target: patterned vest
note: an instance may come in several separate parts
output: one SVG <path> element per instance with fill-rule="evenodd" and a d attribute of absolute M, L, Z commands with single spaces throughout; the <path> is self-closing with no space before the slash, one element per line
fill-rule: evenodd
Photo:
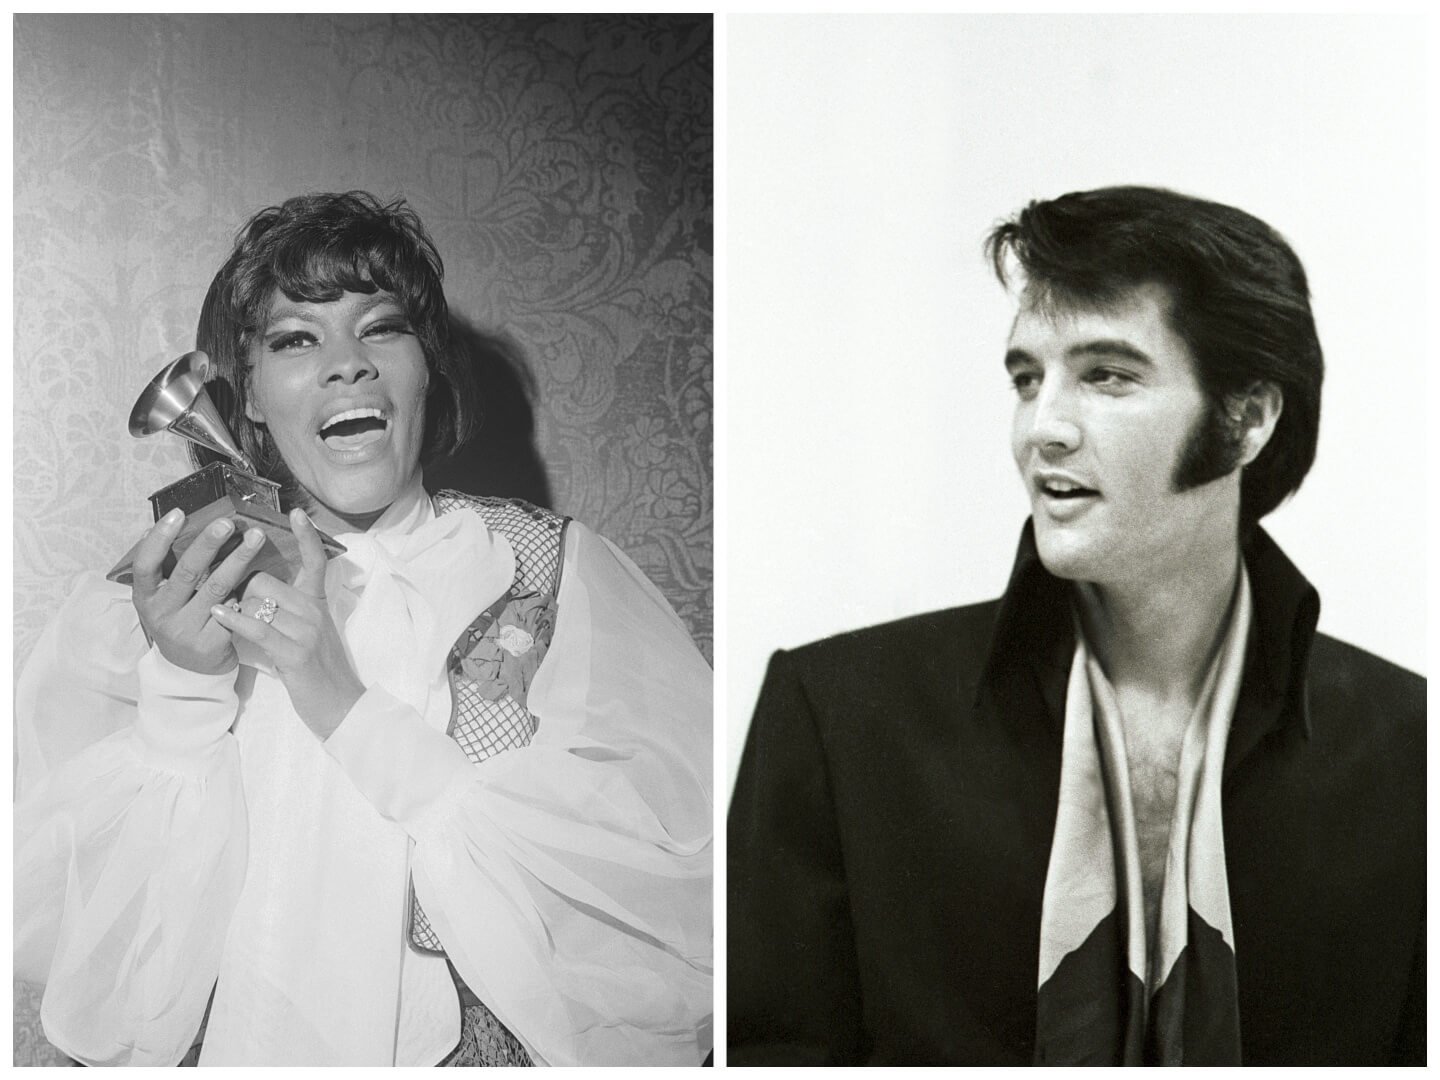
<path fill-rule="evenodd" d="M 565 528 L 569 519 L 518 499 L 474 496 L 445 489 L 432 498 L 438 515 L 465 508 L 476 511 L 488 527 L 506 538 L 515 553 L 515 574 L 509 589 L 462 632 L 448 654 L 448 674 L 453 697 L 448 733 L 475 763 L 501 751 L 528 745 L 539 724 L 527 706 L 528 679 L 548 648 L 554 625 L 554 603 L 558 593 Z M 426 953 L 444 954 L 443 946 L 415 896 L 412 883 L 410 894 L 410 937 L 412 946 Z"/>

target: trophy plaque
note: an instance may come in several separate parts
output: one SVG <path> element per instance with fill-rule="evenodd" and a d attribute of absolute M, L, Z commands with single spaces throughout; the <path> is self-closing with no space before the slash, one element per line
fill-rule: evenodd
<path fill-rule="evenodd" d="M 178 557 L 202 531 L 218 518 L 229 517 L 236 527 L 211 562 L 216 565 L 238 547 L 248 528 L 260 528 L 266 541 L 249 563 L 247 575 L 263 571 L 290 582 L 300 564 L 299 550 L 287 517 L 281 511 L 278 484 L 255 475 L 254 467 L 230 435 L 204 385 L 211 367 L 206 353 L 192 350 L 165 367 L 140 394 L 130 415 L 129 430 L 133 437 L 143 437 L 167 430 L 230 458 L 232 462 L 214 462 L 149 496 L 155 522 L 177 506 L 187 515 L 162 569 L 168 577 Z M 106 576 L 120 584 L 131 584 L 137 543 Z M 322 532 L 319 537 L 329 558 L 345 551 L 345 547 Z"/>

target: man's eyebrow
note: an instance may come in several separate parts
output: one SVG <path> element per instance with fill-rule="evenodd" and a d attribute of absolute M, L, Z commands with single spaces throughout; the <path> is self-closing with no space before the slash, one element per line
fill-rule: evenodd
<path fill-rule="evenodd" d="M 1010 347 L 1005 354 L 1004 365 L 1007 370 L 1012 370 L 1018 366 L 1038 363 L 1035 357 L 1024 349 Z"/>
<path fill-rule="evenodd" d="M 1156 366 L 1154 360 L 1146 353 L 1123 339 L 1095 339 L 1069 347 L 1065 354 L 1071 358 L 1102 357 L 1121 358 L 1152 367 Z M 1005 354 L 1004 365 L 1008 371 L 1026 365 L 1039 365 L 1040 361 L 1024 348 L 1010 347 Z"/>
<path fill-rule="evenodd" d="M 1099 339 L 1081 343 L 1067 349 L 1067 355 L 1075 357 L 1102 356 L 1123 358 L 1153 367 L 1155 362 L 1148 354 L 1128 342 L 1118 339 Z"/>

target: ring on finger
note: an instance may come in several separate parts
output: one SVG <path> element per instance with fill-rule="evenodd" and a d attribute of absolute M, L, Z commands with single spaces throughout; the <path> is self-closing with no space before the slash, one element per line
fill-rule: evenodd
<path fill-rule="evenodd" d="M 268 625 L 272 624 L 279 607 L 277 601 L 272 597 L 262 597 L 261 605 L 254 613 L 253 617 Z"/>

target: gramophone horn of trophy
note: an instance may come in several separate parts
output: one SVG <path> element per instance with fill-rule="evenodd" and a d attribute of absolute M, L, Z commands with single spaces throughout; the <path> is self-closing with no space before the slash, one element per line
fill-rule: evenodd
<path fill-rule="evenodd" d="M 255 475 L 255 469 L 227 429 L 205 386 L 210 370 L 209 357 L 202 351 L 190 351 L 168 365 L 148 384 L 135 403 L 129 419 L 129 432 L 138 439 L 166 430 L 230 458 L 230 462 L 216 461 L 149 496 L 155 522 L 177 506 L 187 514 L 162 570 L 168 576 L 179 556 L 210 523 L 227 516 L 237 526 L 211 562 L 216 565 L 238 546 L 249 527 L 260 528 L 266 541 L 249 565 L 246 576 L 262 570 L 289 582 L 300 565 L 298 545 L 286 516 L 280 511 L 279 484 Z M 131 585 L 138 542 L 106 576 L 113 581 Z M 321 532 L 320 538 L 329 558 L 345 551 L 345 547 Z"/>

